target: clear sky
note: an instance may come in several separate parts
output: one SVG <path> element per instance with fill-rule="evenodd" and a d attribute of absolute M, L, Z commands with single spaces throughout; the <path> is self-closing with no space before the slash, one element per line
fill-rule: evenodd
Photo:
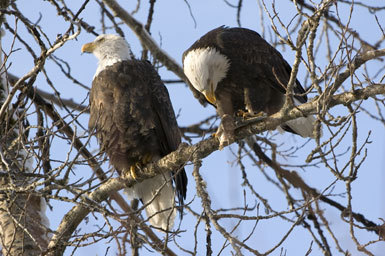
<path fill-rule="evenodd" d="M 209 1 L 203 0 L 188 1 L 197 24 L 195 25 L 185 1 L 157 1 L 151 31 L 153 37 L 169 55 L 180 64 L 182 53 L 196 40 L 206 32 L 221 25 L 236 26 L 236 10 L 226 5 L 224 1 L 216 0 Z M 378 222 L 378 218 L 385 215 L 384 193 L 385 145 L 384 126 L 361 113 L 358 117 L 360 137 L 358 141 L 363 142 L 371 130 L 371 144 L 367 144 L 368 156 L 361 168 L 357 179 L 353 184 L 353 203 L 354 211 L 362 213 L 370 220 Z M 242 206 L 243 200 L 243 191 L 241 173 L 234 163 L 235 158 L 232 151 L 237 152 L 237 146 L 233 146 L 216 152 L 204 159 L 201 172 L 208 185 L 208 191 L 215 209 Z M 83 30 L 76 40 L 68 43 L 56 52 L 56 56 L 70 62 L 72 75 L 82 83 L 90 87 L 97 64 L 95 56 L 80 54 L 81 45 L 94 39 L 93 35 Z M 216 112 L 211 106 L 205 108 L 199 104 L 185 84 L 166 84 L 175 110 L 178 115 L 179 126 L 186 126 L 197 122 Z M 17 4 L 27 18 L 33 21 L 38 21 L 41 14 L 39 24 L 52 42 L 58 33 L 63 34 L 69 26 L 56 13 L 55 9 L 46 1 L 17 0 Z M 249 244 L 259 244 L 255 247 L 263 251 L 272 247 L 289 228 L 290 224 L 275 219 L 271 221 L 260 221 L 254 236 L 250 239 Z M 55 88 L 63 98 L 88 103 L 87 95 L 88 91 L 65 78 L 53 61 L 47 61 L 46 68 L 48 74 L 54 81 Z M 259 171 L 246 161 L 250 177 L 261 195 L 268 196 L 270 204 L 276 209 L 282 211 L 288 209 L 286 200 L 277 188 L 268 183 Z M 381 36 L 372 16 L 360 8 L 356 8 L 350 25 L 368 42 L 375 43 Z M 325 189 L 336 179 L 322 164 L 317 168 L 296 169 L 308 184 L 321 190 Z M 297 227 L 282 246 L 288 255 L 304 255 L 310 245 L 311 239 L 308 233 L 303 228 Z M 344 248 L 348 248 L 355 255 L 360 255 L 349 236 L 348 226 L 340 221 L 340 212 L 320 204 L 329 220 L 335 223 L 333 227 Z M 241 16 L 241 26 L 263 33 L 257 1 L 244 1 Z M 12 64 L 9 70 L 13 75 L 21 76 L 27 73 L 34 65 L 23 46 L 16 42 L 15 47 L 23 49 L 13 53 L 10 58 Z M 55 229 L 63 216 L 72 206 L 54 203 L 53 211 L 48 210 L 47 214 L 51 221 L 51 228 Z M 304 164 L 308 154 L 316 143 L 310 140 L 299 152 L 296 158 L 279 159 L 282 164 Z M 80 17 L 90 24 L 99 24 L 100 14 L 97 6 L 92 0 Z M 304 144 L 306 140 L 286 133 L 275 136 L 276 144 L 284 143 L 284 148 L 289 148 Z M 295 13 L 290 1 L 275 1 L 280 16 L 285 23 L 289 23 Z M 103 255 L 108 241 L 102 241 L 92 246 L 78 249 L 74 255 Z M 196 198 L 191 164 L 186 169 L 189 179 L 187 202 L 194 200 L 192 205 L 199 206 L 201 200 Z M 127 40 L 130 44 L 135 55 L 139 57 L 142 49 L 135 35 L 126 27 L 122 26 Z M 52 151 L 52 158 L 63 159 L 69 147 L 66 143 L 56 140 L 56 151 Z M 148 6 L 147 1 L 142 1 L 140 11 L 133 16 L 144 24 L 147 18 Z M 35 84 L 39 89 L 49 92 L 53 92 L 41 72 Z M 289 63 L 293 64 L 294 54 L 289 47 L 277 47 Z M 91 170 L 88 166 L 79 166 L 75 168 L 76 177 L 90 176 Z M 187 214 L 182 223 L 182 229 L 194 229 L 195 219 Z M 265 16 L 264 35 L 267 41 L 276 40 L 270 29 L 269 22 Z M 188 239 L 177 239 L 184 246 L 193 249 L 193 232 L 188 232 Z M 176 79 L 175 75 L 163 68 L 158 71 L 163 79 Z M 241 228 L 237 230 L 239 237 L 245 237 L 250 228 L 250 224 L 245 223 Z M 321 46 L 318 65 L 322 67 L 327 64 L 324 51 Z M 130 11 L 135 9 L 136 1 L 121 1 L 126 9 Z M 337 194 L 345 191 L 344 183 L 337 183 L 331 193 Z M 5 52 L 9 49 L 12 38 L 8 31 L 3 43 Z M 94 223 L 94 219 L 90 216 L 90 222 L 81 224 L 83 229 L 95 230 Z M 385 250 L 385 245 L 376 244 L 373 248 L 376 255 L 381 255 Z M 221 248 L 223 242 L 216 233 L 213 242 L 215 249 Z M 303 84 L 306 74 L 305 68 L 301 65 L 298 78 Z M 348 9 L 341 9 L 339 14 L 345 23 L 348 19 Z M 25 32 L 25 28 L 19 25 L 19 33 L 24 34 L 28 42 L 33 42 L 32 38 Z M 78 120 L 87 128 L 88 115 L 84 114 Z M 349 140 L 344 140 L 340 151 L 346 150 L 350 147 Z M 314 244 L 312 255 L 320 255 L 322 251 Z M 77 10 L 83 1 L 73 1 L 73 10 Z M 346 197 L 332 197 L 346 206 Z M 260 203 L 249 195 L 248 204 L 253 205 Z M 373 235 L 368 237 L 366 233 L 361 236 L 363 244 L 366 239 L 374 239 Z M 380 13 L 380 23 L 385 24 L 384 12 Z M 203 241 L 198 252 L 205 253 Z M 348 159 L 348 154 L 338 160 L 342 162 Z M 97 149 L 97 144 L 93 141 L 90 148 Z M 15 21 L 9 18 L 8 23 L 13 25 Z M 37 51 L 36 43 L 29 44 Z M 372 111 L 373 105 L 368 103 L 367 107 Z M 279 248 L 271 255 L 279 255 Z M 334 242 L 328 241 L 334 251 Z M 274 176 L 272 170 L 267 170 L 268 174 Z M 151 254 L 144 250 L 141 255 Z M 235 225 L 230 220 L 226 225 Z M 329 131 L 325 131 L 325 136 L 329 135 Z M 70 251 L 66 250 L 66 255 L 70 255 Z M 108 255 L 115 255 L 111 250 Z M 341 114 L 347 114 L 345 109 Z M 265 214 L 263 209 L 259 214 Z M 198 142 L 201 138 L 192 141 Z"/>

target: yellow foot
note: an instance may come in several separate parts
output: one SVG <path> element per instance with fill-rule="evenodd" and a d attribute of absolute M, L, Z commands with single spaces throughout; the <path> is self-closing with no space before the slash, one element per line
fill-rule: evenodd
<path fill-rule="evenodd" d="M 244 119 L 246 118 L 248 118 L 246 117 L 250 115 L 248 111 L 240 110 L 238 110 L 236 114 L 236 116 L 244 118 Z"/>
<path fill-rule="evenodd" d="M 261 111 L 253 115 L 250 116 L 254 117 L 265 117 L 268 115 L 263 111 Z"/>
<path fill-rule="evenodd" d="M 267 114 L 264 112 L 262 111 L 255 114 L 256 115 L 251 115 L 247 118 L 246 118 L 240 122 L 237 122 L 237 128 L 239 128 L 248 125 L 248 124 L 257 122 L 262 120 L 267 117 Z"/>
<path fill-rule="evenodd" d="M 130 165 L 130 175 L 134 180 L 138 180 L 138 177 L 137 170 L 142 170 L 142 167 L 147 164 L 153 161 L 153 155 L 149 154 L 144 154 L 146 155 L 143 155 L 139 162 L 134 163 L 131 167 Z"/>
<path fill-rule="evenodd" d="M 237 112 L 237 116 L 240 117 L 241 117 L 246 120 L 247 119 L 258 117 L 263 117 L 267 115 L 262 111 L 261 111 L 257 113 L 253 113 L 246 111 L 242 110 L 238 110 Z"/>
<path fill-rule="evenodd" d="M 145 165 L 149 163 L 153 160 L 153 156 L 151 154 L 147 154 L 143 156 L 141 160 L 141 164 Z"/>

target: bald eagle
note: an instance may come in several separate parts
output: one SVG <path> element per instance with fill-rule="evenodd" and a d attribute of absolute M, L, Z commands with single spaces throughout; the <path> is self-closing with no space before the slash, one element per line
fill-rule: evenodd
<path fill-rule="evenodd" d="M 254 115 L 258 113 L 273 114 L 281 109 L 285 100 L 286 86 L 290 78 L 291 68 L 278 51 L 264 40 L 257 32 L 244 28 L 230 28 L 222 26 L 207 33 L 198 40 L 188 49 L 184 53 L 182 58 L 184 71 L 191 84 L 190 88 L 201 102 L 207 102 L 215 106 L 218 114 L 221 119 L 221 123 L 216 134 L 219 138 L 221 147 L 234 141 L 234 116 L 240 113 Z M 313 137 L 314 116 L 307 116 L 286 122 L 281 127 L 285 130 L 306 137 Z M 297 79 L 294 88 L 294 101 L 297 105 L 307 102 L 305 91 Z"/>
<path fill-rule="evenodd" d="M 181 137 L 168 92 L 155 69 L 149 62 L 134 59 L 128 44 L 121 36 L 104 34 L 97 37 L 93 42 L 83 45 L 82 52 L 93 53 L 99 60 L 98 66 L 93 79 L 90 97 L 90 110 L 89 129 L 95 132 L 101 147 L 101 151 L 107 153 L 111 165 L 116 169 L 119 174 L 128 173 L 135 177 L 135 169 L 160 158 L 177 149 L 181 141 Z M 130 196 L 139 198 L 145 206 L 146 213 L 152 225 L 163 230 L 170 230 L 173 225 L 176 212 L 175 207 L 175 192 L 170 179 L 175 181 L 176 192 L 181 209 L 186 195 L 187 179 L 184 168 L 179 170 L 173 170 L 167 173 L 160 174 L 135 185 L 127 191 Z"/>

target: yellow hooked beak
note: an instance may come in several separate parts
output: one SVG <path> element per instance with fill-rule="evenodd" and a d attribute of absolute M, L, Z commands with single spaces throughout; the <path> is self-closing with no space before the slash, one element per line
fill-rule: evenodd
<path fill-rule="evenodd" d="M 210 81 L 208 90 L 203 90 L 202 92 L 206 98 L 211 104 L 215 105 L 216 101 L 216 98 L 214 92 L 214 87 L 213 82 Z"/>
<path fill-rule="evenodd" d="M 215 105 L 216 101 L 216 98 L 214 94 L 211 90 L 207 91 L 208 90 L 205 90 L 202 92 L 206 98 L 211 104 Z"/>
<path fill-rule="evenodd" d="M 87 52 L 87 53 L 91 53 L 93 52 L 95 48 L 95 45 L 92 41 L 91 43 L 87 43 L 82 46 L 81 51 L 82 53 Z"/>

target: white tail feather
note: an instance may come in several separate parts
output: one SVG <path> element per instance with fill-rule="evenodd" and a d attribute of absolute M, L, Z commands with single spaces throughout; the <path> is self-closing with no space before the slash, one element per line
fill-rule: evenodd
<path fill-rule="evenodd" d="M 295 119 L 287 121 L 286 123 L 292 130 L 298 134 L 303 137 L 309 137 L 313 138 L 315 137 L 313 131 L 314 130 L 315 118 L 312 116 L 308 116 L 306 117 L 302 117 Z"/>
<path fill-rule="evenodd" d="M 303 137 L 306 137 L 315 138 L 314 128 L 316 119 L 311 115 L 310 115 L 306 117 L 301 117 L 291 120 L 287 121 L 285 124 L 289 126 L 292 130 L 298 134 Z M 297 107 L 298 106 L 302 104 L 296 99 L 294 99 L 294 103 Z M 283 128 L 279 127 L 279 131 L 281 132 Z M 322 136 L 322 128 L 320 132 L 320 136 Z"/>
<path fill-rule="evenodd" d="M 173 226 L 176 214 L 176 210 L 174 206 L 175 200 L 174 194 L 174 190 L 171 183 L 171 179 L 170 175 L 166 176 L 161 174 L 137 184 L 130 188 L 125 189 L 125 193 L 127 194 L 130 199 L 135 198 L 140 198 L 144 205 L 148 205 L 145 208 L 147 216 L 150 222 L 154 227 L 161 228 L 165 230 L 171 230 Z"/>

